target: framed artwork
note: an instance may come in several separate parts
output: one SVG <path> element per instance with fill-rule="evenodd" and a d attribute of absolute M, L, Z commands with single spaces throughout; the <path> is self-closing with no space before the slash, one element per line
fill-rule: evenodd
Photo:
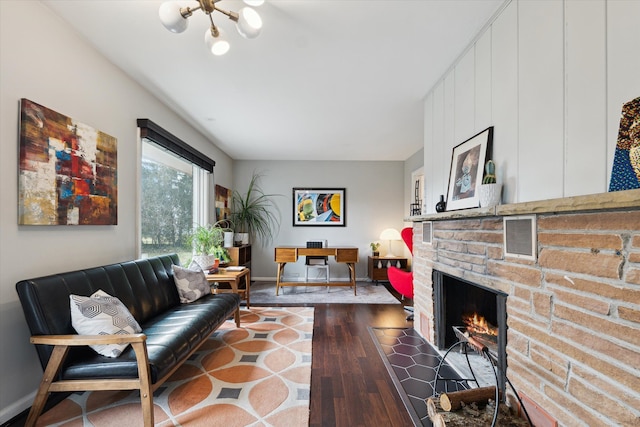
<path fill-rule="evenodd" d="M 345 188 L 293 188 L 293 226 L 345 226 Z"/>
<path fill-rule="evenodd" d="M 27 99 L 21 99 L 20 104 L 18 225 L 117 225 L 117 139 L 107 134 Z"/>
<path fill-rule="evenodd" d="M 493 127 L 489 127 L 453 148 L 449 179 L 446 206 L 447 211 L 462 209 L 479 207 L 479 201 L 478 188 L 482 181 L 485 162 L 491 155 Z"/>
<path fill-rule="evenodd" d="M 229 220 L 231 215 L 231 201 L 232 191 L 225 187 L 215 184 L 215 201 L 216 221 Z"/>
<path fill-rule="evenodd" d="M 609 191 L 616 191 L 640 188 L 640 96 L 624 104 L 622 110 L 614 159 L 609 186 Z"/>

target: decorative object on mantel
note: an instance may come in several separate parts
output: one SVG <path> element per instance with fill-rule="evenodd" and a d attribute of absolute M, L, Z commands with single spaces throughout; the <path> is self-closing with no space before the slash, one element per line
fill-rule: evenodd
<path fill-rule="evenodd" d="M 483 173 L 483 166 L 487 158 L 491 156 L 492 141 L 493 133 L 493 127 L 489 127 L 453 148 L 450 171 L 446 205 L 447 210 L 455 210 L 469 208 L 474 208 L 479 206 L 478 188 L 481 184 Z"/>
<path fill-rule="evenodd" d="M 491 207 L 500 204 L 502 185 L 496 182 L 495 168 L 495 164 L 492 160 L 488 160 L 485 166 L 485 175 L 482 184 L 479 188 L 480 207 Z"/>
<path fill-rule="evenodd" d="M 89 126 L 27 99 L 20 99 L 19 170 L 19 186 L 18 225 L 117 225 L 117 139 Z"/>
<path fill-rule="evenodd" d="M 618 137 L 610 182 L 609 191 L 616 191 L 640 188 L 640 97 L 635 99 L 624 104 L 622 108 Z"/>
<path fill-rule="evenodd" d="M 435 209 L 437 213 L 444 212 L 446 209 L 446 203 L 444 199 L 444 195 L 440 195 L 440 201 L 435 205 Z"/>
<path fill-rule="evenodd" d="M 420 198 L 420 180 L 416 180 L 415 182 L 414 189 L 414 203 L 410 203 L 410 216 L 414 216 L 421 215 L 421 208 L 422 202 Z"/>
<path fill-rule="evenodd" d="M 239 34 L 248 39 L 254 38 L 258 36 L 262 27 L 262 21 L 258 13 L 253 9 L 249 7 L 245 7 L 236 12 L 220 9 L 215 5 L 221 0 L 198 0 L 198 5 L 195 7 L 183 7 L 182 2 L 176 1 L 167 1 L 161 4 L 159 11 L 159 17 L 161 22 L 165 28 L 174 33 L 182 33 L 187 29 L 189 21 L 187 19 L 192 15 L 193 11 L 200 10 L 208 16 L 210 22 L 210 26 L 206 31 L 204 35 L 204 42 L 213 55 L 219 56 L 225 54 L 230 48 L 229 42 L 225 39 L 222 30 L 215 25 L 212 16 L 213 12 L 217 11 L 223 14 L 236 23 L 236 27 Z M 245 0 L 245 3 L 254 6 L 258 6 L 262 4 L 264 0 Z"/>

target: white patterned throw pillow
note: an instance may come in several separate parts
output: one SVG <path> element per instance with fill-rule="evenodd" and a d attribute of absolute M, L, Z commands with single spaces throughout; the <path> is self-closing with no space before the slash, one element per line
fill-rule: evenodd
<path fill-rule="evenodd" d="M 118 298 L 112 296 L 101 290 L 99 290 L 89 297 L 70 294 L 70 304 L 72 325 L 77 332 L 82 335 L 111 335 L 140 333 L 142 329 L 126 307 Z M 107 357 L 119 357 L 129 344 L 110 344 L 106 345 L 90 345 L 96 352 Z"/>
<path fill-rule="evenodd" d="M 174 279 L 179 295 L 181 303 L 188 303 L 193 302 L 211 292 L 210 286 L 203 271 L 199 266 L 192 263 L 189 268 L 173 265 Z"/>

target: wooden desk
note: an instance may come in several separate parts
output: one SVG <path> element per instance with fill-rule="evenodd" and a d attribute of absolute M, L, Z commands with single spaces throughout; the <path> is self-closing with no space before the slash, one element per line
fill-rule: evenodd
<path fill-rule="evenodd" d="M 219 282 L 226 283 L 230 283 L 231 289 L 212 288 L 212 293 L 216 294 L 217 293 L 231 292 L 238 293 L 246 302 L 247 308 L 250 308 L 250 269 L 246 268 L 240 271 L 234 271 L 221 268 L 218 273 L 206 275 L 206 278 L 209 283 Z M 245 287 L 241 290 L 240 285 L 244 277 L 245 279 Z"/>
<path fill-rule="evenodd" d="M 356 295 L 356 280 L 355 265 L 358 261 L 358 248 L 354 247 L 342 247 L 312 248 L 288 246 L 275 248 L 275 261 L 278 265 L 276 288 L 276 295 L 278 295 L 280 287 L 291 286 L 352 286 L 354 291 L 354 295 Z M 349 270 L 350 281 L 346 282 L 282 282 L 282 276 L 285 265 L 289 262 L 296 262 L 299 256 L 331 256 L 335 257 L 336 262 L 346 263 Z"/>

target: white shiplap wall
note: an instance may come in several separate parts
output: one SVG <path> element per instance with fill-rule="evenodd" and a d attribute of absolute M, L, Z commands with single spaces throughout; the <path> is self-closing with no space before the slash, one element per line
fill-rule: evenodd
<path fill-rule="evenodd" d="M 490 125 L 494 126 L 493 158 L 497 166 L 498 180 L 504 184 L 503 204 L 606 192 L 615 149 L 621 105 L 640 95 L 640 58 L 638 54 L 640 0 L 512 0 L 506 5 L 428 94 L 425 100 L 425 197 L 427 212 L 433 212 L 440 194 L 446 194 L 452 148 Z"/>

